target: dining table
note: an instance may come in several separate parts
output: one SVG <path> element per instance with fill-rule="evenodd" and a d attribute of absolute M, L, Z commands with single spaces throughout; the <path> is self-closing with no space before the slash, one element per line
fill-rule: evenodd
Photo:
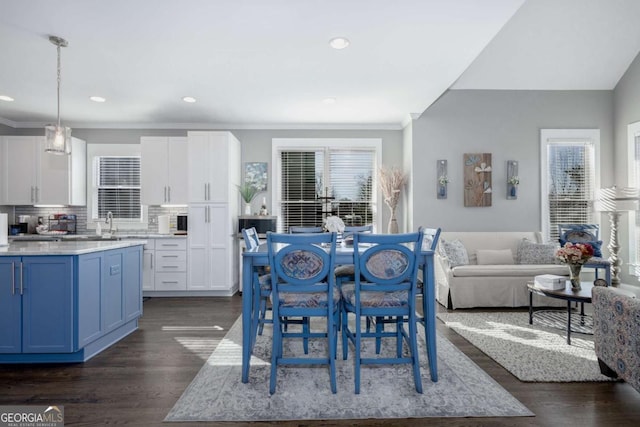
<path fill-rule="evenodd" d="M 254 295 L 254 288 L 251 283 L 254 269 L 260 267 L 269 266 L 269 260 L 267 244 L 263 243 L 251 250 L 245 250 L 242 255 L 242 372 L 242 382 L 246 384 L 249 380 L 250 361 L 257 334 L 252 329 L 253 316 L 259 315 L 253 312 L 254 298 L 259 298 L 259 295 Z M 422 292 L 423 320 L 425 331 L 426 347 L 431 381 L 438 382 L 437 363 L 436 333 L 435 283 L 434 264 L 434 250 L 422 250 L 419 255 L 419 267 L 422 272 Z M 354 248 L 350 246 L 338 246 L 336 249 L 335 266 L 354 264 Z"/>

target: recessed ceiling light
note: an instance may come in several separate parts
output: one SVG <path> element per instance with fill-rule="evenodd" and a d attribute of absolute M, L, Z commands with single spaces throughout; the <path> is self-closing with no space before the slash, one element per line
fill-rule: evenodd
<path fill-rule="evenodd" d="M 189 96 L 186 96 L 182 98 L 183 101 L 189 103 L 195 103 L 196 101 L 197 100 L 193 97 Z"/>
<path fill-rule="evenodd" d="M 89 99 L 92 101 L 100 103 L 102 103 L 106 101 L 106 98 L 98 96 L 91 96 Z"/>
<path fill-rule="evenodd" d="M 330 46 L 335 49 L 343 49 L 349 46 L 350 42 L 347 38 L 343 37 L 334 37 L 336 38 L 332 38 L 329 42 Z"/>
<path fill-rule="evenodd" d="M 322 100 L 323 104 L 329 105 L 334 104 L 336 103 L 337 99 L 334 97 L 327 97 Z"/>
<path fill-rule="evenodd" d="M 0 100 L 10 102 L 14 101 L 14 98 L 11 97 L 6 95 L 0 95 Z"/>

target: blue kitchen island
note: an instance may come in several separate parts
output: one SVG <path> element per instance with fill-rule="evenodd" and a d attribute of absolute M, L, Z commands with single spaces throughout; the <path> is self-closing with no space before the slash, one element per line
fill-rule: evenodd
<path fill-rule="evenodd" d="M 136 240 L 116 241 L 54 242 L 13 242 L 7 247 L 0 247 L 0 363 L 46 363 L 83 362 L 94 356 L 134 331 L 138 328 L 138 319 L 142 314 L 142 253 L 144 241 Z"/>

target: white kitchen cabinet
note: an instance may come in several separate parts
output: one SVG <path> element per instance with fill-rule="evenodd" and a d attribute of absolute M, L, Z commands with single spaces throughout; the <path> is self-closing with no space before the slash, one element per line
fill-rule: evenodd
<path fill-rule="evenodd" d="M 236 187 L 240 181 L 240 143 L 230 132 L 205 132 L 195 131 L 188 133 L 189 155 L 189 221 L 188 244 L 188 291 L 212 291 L 219 295 L 231 295 L 238 289 L 237 226 L 239 203 L 239 195 Z"/>
<path fill-rule="evenodd" d="M 187 249 L 186 238 L 148 238 L 143 250 L 143 291 L 145 296 L 184 296 L 187 289 Z"/>
<path fill-rule="evenodd" d="M 4 139 L 0 137 L 0 166 L 4 170 L 6 170 L 7 165 L 6 161 L 7 155 L 6 147 L 6 143 Z M 5 184 L 0 184 L 0 206 L 1 206 L 6 204 L 7 196 L 6 192 L 7 188 Z M 4 176 L 4 172 L 0 172 L 0 179 L 6 180 L 6 177 Z"/>
<path fill-rule="evenodd" d="M 141 137 L 141 202 L 145 205 L 186 205 L 188 201 L 188 161 L 187 138 L 183 137 Z"/>
<path fill-rule="evenodd" d="M 44 152 L 44 137 L 34 136 L 3 136 L 3 140 L 6 157 L 2 159 L 4 172 L 3 178 L 3 191 L 6 195 L 6 205 L 15 205 L 52 204 L 86 206 L 86 142 L 72 137 L 71 155 L 57 155 Z"/>
<path fill-rule="evenodd" d="M 189 131 L 188 135 L 189 203 L 200 203 L 213 202 L 226 203 L 233 199 L 237 200 L 239 197 L 237 187 L 240 183 L 240 143 L 232 133 L 223 131 L 210 132 L 202 131 Z"/>
<path fill-rule="evenodd" d="M 143 248 L 142 282 L 142 287 L 143 291 L 153 291 L 155 288 L 155 239 L 148 239 L 145 244 Z"/>
<path fill-rule="evenodd" d="M 188 290 L 205 291 L 210 290 L 230 292 L 237 286 L 237 259 L 234 255 L 234 237 L 229 229 L 229 218 L 228 205 L 224 203 L 218 204 L 192 204 L 189 208 L 189 249 L 188 253 L 189 275 Z"/>

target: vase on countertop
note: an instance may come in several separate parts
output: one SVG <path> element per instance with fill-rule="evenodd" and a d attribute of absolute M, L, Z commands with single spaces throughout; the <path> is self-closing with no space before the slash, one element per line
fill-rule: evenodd
<path fill-rule="evenodd" d="M 571 274 L 570 279 L 571 285 L 571 289 L 574 291 L 580 291 L 581 289 L 581 282 L 580 275 L 582 267 L 582 264 L 569 264 L 569 266 Z"/>
<path fill-rule="evenodd" d="M 245 215 L 251 215 L 251 204 L 249 203 L 245 203 L 245 209 L 244 211 Z"/>

